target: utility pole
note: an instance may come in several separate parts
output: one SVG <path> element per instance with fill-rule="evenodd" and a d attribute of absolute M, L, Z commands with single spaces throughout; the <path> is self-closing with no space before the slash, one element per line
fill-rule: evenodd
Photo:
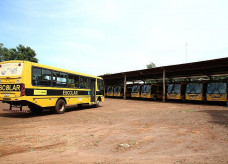
<path fill-rule="evenodd" d="M 163 103 L 165 103 L 166 99 L 166 72 L 164 68 L 163 69 Z"/>
<path fill-rule="evenodd" d="M 127 81 L 126 83 L 126 74 L 124 74 L 124 100 L 126 100 L 126 94 L 127 90 L 126 85 Z"/>

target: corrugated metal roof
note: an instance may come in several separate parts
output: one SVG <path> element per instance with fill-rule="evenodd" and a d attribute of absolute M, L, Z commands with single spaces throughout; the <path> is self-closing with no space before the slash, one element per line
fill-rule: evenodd
<path fill-rule="evenodd" d="M 221 74 L 228 74 L 228 57 L 224 58 L 222 58 L 211 60 L 202 61 L 190 63 L 174 65 L 158 67 L 155 68 L 138 70 L 126 72 L 117 73 L 108 75 L 104 75 L 100 76 L 104 79 L 106 83 L 115 83 L 122 82 L 125 74 L 127 77 L 127 81 L 139 80 L 152 79 L 161 79 L 163 76 L 163 70 L 165 69 L 166 74 L 166 78 L 184 77 L 193 76 L 207 76 Z"/>

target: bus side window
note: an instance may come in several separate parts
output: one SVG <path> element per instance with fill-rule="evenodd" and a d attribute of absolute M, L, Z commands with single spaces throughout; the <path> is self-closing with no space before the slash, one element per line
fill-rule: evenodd
<path fill-rule="evenodd" d="M 90 85 L 89 78 L 84 77 L 80 76 L 80 88 L 85 88 L 89 89 L 90 87 Z"/>
<path fill-rule="evenodd" d="M 85 78 L 85 88 L 89 89 L 90 87 L 90 82 L 89 78 Z"/>
<path fill-rule="evenodd" d="M 68 77 L 68 86 L 71 88 L 75 88 L 76 86 L 75 87 L 74 75 L 69 74 Z"/>
<path fill-rule="evenodd" d="M 75 75 L 74 76 L 75 84 L 76 88 L 79 88 L 79 76 Z"/>
<path fill-rule="evenodd" d="M 79 76 L 70 74 L 68 76 L 68 84 L 70 88 L 79 88 Z"/>
<path fill-rule="evenodd" d="M 38 68 L 32 68 L 32 85 L 37 86 L 39 85 L 44 86 L 51 86 L 51 74 L 52 76 L 51 70 L 44 69 Z"/>
<path fill-rule="evenodd" d="M 52 75 L 51 70 L 42 69 L 42 81 L 40 81 L 40 85 L 51 86 L 51 77 Z"/>
<path fill-rule="evenodd" d="M 66 87 L 67 85 L 66 81 L 67 83 L 67 74 L 66 73 L 58 72 L 53 72 L 53 86 Z"/>
<path fill-rule="evenodd" d="M 39 85 L 40 79 L 41 81 L 42 73 L 42 69 L 38 68 L 32 68 L 32 85 L 36 86 Z"/>
<path fill-rule="evenodd" d="M 85 88 L 85 79 L 84 81 L 85 78 L 81 76 L 80 77 L 80 81 L 79 85 L 80 83 L 80 88 Z"/>

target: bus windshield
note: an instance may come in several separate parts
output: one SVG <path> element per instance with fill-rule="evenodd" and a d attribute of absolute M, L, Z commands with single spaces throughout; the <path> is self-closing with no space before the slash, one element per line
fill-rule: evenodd
<path fill-rule="evenodd" d="M 142 93 L 149 93 L 150 89 L 150 85 L 144 85 L 142 88 Z"/>
<path fill-rule="evenodd" d="M 119 93 L 121 89 L 121 88 L 122 87 L 119 86 L 115 87 L 114 91 L 115 93 Z"/>
<path fill-rule="evenodd" d="M 112 93 L 113 91 L 113 87 L 111 86 L 109 87 L 108 87 L 107 91 L 108 93 Z"/>
<path fill-rule="evenodd" d="M 132 88 L 132 92 L 139 92 L 139 85 L 134 85 Z"/>
<path fill-rule="evenodd" d="M 0 76 L 20 76 L 22 74 L 23 68 L 23 63 L 4 63 L 6 64 L 1 64 L 0 67 L 0 72 L 1 72 Z"/>
<path fill-rule="evenodd" d="M 180 93 L 180 84 L 170 84 L 168 87 L 168 93 L 172 93 L 176 94 Z"/>
<path fill-rule="evenodd" d="M 225 94 L 226 92 L 227 84 L 225 83 L 210 83 L 208 84 L 207 93 L 210 94 Z"/>
<path fill-rule="evenodd" d="M 187 85 L 186 89 L 186 93 L 191 94 L 200 94 L 202 91 L 202 84 L 200 83 L 191 83 Z"/>

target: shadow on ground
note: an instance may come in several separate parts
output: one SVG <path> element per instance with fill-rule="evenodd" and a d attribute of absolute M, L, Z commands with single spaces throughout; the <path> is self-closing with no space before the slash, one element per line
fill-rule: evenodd
<path fill-rule="evenodd" d="M 23 112 L 13 112 L 9 111 L 6 113 L 0 113 L 0 117 L 18 118 L 26 118 L 39 117 L 51 115 L 58 115 L 56 114 L 51 111 L 47 109 L 46 109 L 41 113 L 32 113 L 28 110 L 27 110 L 28 112 L 27 113 Z M 71 107 L 67 107 L 65 113 L 76 111 L 84 110 L 93 108 L 94 107 L 88 106 L 84 106 L 80 107 L 76 106 L 69 106 Z M 5 111 L 4 108 L 3 111 Z"/>
<path fill-rule="evenodd" d="M 203 112 L 209 114 L 211 116 L 212 120 L 208 122 L 212 123 L 222 125 L 227 127 L 228 129 L 228 109 L 226 110 L 206 110 L 200 111 L 198 112 Z"/>

